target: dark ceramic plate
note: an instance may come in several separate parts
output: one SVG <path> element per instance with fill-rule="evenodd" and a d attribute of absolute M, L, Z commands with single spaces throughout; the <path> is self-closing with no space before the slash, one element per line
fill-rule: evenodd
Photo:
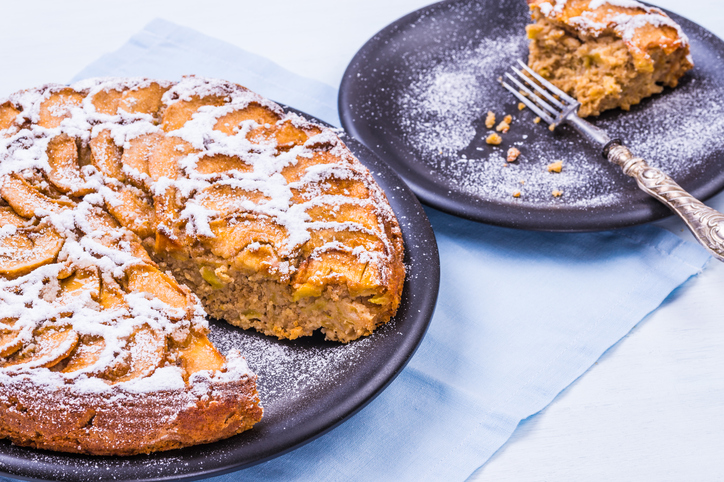
<path fill-rule="evenodd" d="M 671 212 L 639 190 L 634 181 L 601 157 L 600 149 L 590 145 L 566 126 L 553 133 L 533 122 L 535 115 L 529 110 L 518 111 L 517 101 L 496 82 L 517 59 L 527 60 L 528 48 L 524 28 L 530 21 L 525 0 L 454 0 L 434 4 L 403 17 L 378 33 L 361 48 L 346 70 L 339 93 L 339 108 L 343 126 L 390 164 L 425 203 L 452 214 L 479 221 L 516 228 L 557 231 L 583 231 L 616 228 L 648 222 L 667 216 Z M 688 34 L 696 68 L 684 76 L 676 89 L 667 89 L 627 111 L 610 111 L 592 121 L 615 138 L 621 138 L 633 151 L 666 172 L 696 197 L 705 200 L 724 188 L 724 143 L 720 142 L 724 126 L 724 43 L 705 29 L 677 15 L 669 14 Z M 499 148 L 485 143 L 489 131 L 484 124 L 487 111 L 496 113 L 499 122 L 505 113 L 513 116 L 512 127 Z M 520 160 L 505 167 L 506 150 L 516 146 L 522 153 Z M 548 173 L 546 165 L 563 159 L 563 171 L 559 174 Z M 559 197 L 551 196 L 554 189 L 564 193 Z"/>
<path fill-rule="evenodd" d="M 401 179 L 371 151 L 350 137 L 343 137 L 344 142 L 370 171 L 384 190 L 400 222 L 406 249 L 404 262 L 408 270 L 400 307 L 395 317 L 369 337 L 345 345 L 324 341 L 322 334 L 293 342 L 276 340 L 253 332 L 246 332 L 222 322 L 211 320 L 211 339 L 224 354 L 230 348 L 239 348 L 258 377 L 259 392 L 265 412 L 263 420 L 250 431 L 220 442 L 178 450 L 125 458 L 80 456 L 21 448 L 0 440 L 0 473 L 16 478 L 60 481 L 133 480 L 175 480 L 207 477 L 251 466 L 287 452 L 327 432 L 357 412 L 378 395 L 399 373 L 411 358 L 425 334 L 434 310 L 439 286 L 439 258 L 433 231 L 420 203 Z"/>

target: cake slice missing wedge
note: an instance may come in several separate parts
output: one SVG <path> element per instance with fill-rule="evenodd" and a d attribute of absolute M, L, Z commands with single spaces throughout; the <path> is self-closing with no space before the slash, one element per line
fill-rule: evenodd
<path fill-rule="evenodd" d="M 528 0 L 534 22 L 526 28 L 530 41 L 529 66 L 558 87 L 581 102 L 580 117 L 595 116 L 606 110 L 620 107 L 626 110 L 648 96 L 661 92 L 665 86 L 676 87 L 680 78 L 693 67 L 688 40 L 679 26 L 661 10 L 646 6 L 634 0 Z"/>
<path fill-rule="evenodd" d="M 0 102 L 0 437 L 22 446 L 98 455 L 134 455 L 216 441 L 252 428 L 263 416 L 254 376 L 238 351 L 230 350 L 226 358 L 209 341 L 206 314 L 280 338 L 293 339 L 321 330 L 328 339 L 346 343 L 367 335 L 393 317 L 400 303 L 405 275 L 402 231 L 382 189 L 333 130 L 292 113 L 241 86 L 223 80 L 186 77 L 179 82 L 144 79 L 89 79 L 70 86 L 50 85 L 19 92 Z"/>

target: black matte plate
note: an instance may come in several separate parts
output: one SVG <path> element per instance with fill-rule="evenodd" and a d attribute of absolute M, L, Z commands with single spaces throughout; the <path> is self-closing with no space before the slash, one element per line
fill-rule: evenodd
<path fill-rule="evenodd" d="M 517 59 L 526 60 L 528 52 L 525 27 L 530 21 L 525 0 L 455 0 L 434 4 L 403 17 L 378 33 L 361 48 L 346 70 L 339 93 L 339 108 L 342 125 L 392 166 L 424 203 L 458 216 L 502 226 L 548 231 L 587 231 L 623 227 L 651 221 L 670 215 L 669 211 L 637 188 L 636 183 L 602 158 L 600 149 L 590 145 L 565 125 L 552 134 L 544 125 L 532 123 L 535 116 L 529 109 L 518 111 L 518 101 L 496 82 Z M 668 173 L 696 198 L 707 199 L 724 188 L 724 61 L 724 43 L 707 30 L 679 16 L 669 13 L 690 38 L 695 69 L 684 76 L 678 86 L 648 99 L 628 111 L 608 111 L 592 122 L 623 141 L 637 154 Z M 483 125 L 488 110 L 496 113 L 499 122 L 505 113 L 513 115 L 513 124 L 500 147 L 489 146 L 484 140 L 491 131 Z M 514 145 L 523 152 L 518 162 L 505 166 L 506 150 Z M 564 160 L 563 173 L 551 175 L 545 167 L 556 160 Z M 564 193 L 558 198 L 551 196 L 555 189 Z"/>
<path fill-rule="evenodd" d="M 258 377 L 258 387 L 265 417 L 251 430 L 221 442 L 177 450 L 127 458 L 80 456 L 21 448 L 0 440 L 0 473 L 22 479 L 84 482 L 102 480 L 177 480 L 207 477 L 251 466 L 289 451 L 316 438 L 346 420 L 372 400 L 401 372 L 421 342 L 433 314 L 439 287 L 439 258 L 433 231 L 420 203 L 401 179 L 372 152 L 356 140 L 346 136 L 342 140 L 369 170 L 385 192 L 401 226 L 405 247 L 406 280 L 399 310 L 393 319 L 370 336 L 345 345 L 325 341 L 320 333 L 308 338 L 292 341 L 281 341 L 253 332 L 248 332 L 219 321 L 211 321 L 211 340 L 225 354 L 229 348 L 239 348 Z"/>

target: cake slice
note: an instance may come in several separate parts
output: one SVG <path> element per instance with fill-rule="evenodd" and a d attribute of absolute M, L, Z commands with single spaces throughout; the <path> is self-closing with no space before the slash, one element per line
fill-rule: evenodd
<path fill-rule="evenodd" d="M 538 73 L 581 103 L 579 113 L 580 117 L 595 116 L 606 110 L 619 107 L 626 110 L 648 96 L 661 92 L 664 86 L 676 87 L 681 76 L 693 67 L 688 40 L 679 26 L 661 10 L 646 6 L 634 0 L 528 0 L 534 22 L 526 28 L 530 41 L 529 66 Z"/>

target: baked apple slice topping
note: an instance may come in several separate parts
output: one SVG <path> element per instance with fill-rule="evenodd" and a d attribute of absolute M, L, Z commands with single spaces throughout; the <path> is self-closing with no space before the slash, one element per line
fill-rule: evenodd
<path fill-rule="evenodd" d="M 75 139 L 63 134 L 52 138 L 48 143 L 47 153 L 50 170 L 48 174 L 48 179 L 60 192 L 72 194 L 76 196 L 80 196 L 91 192 L 83 186 L 85 182 L 80 171 L 78 151 Z"/>
<path fill-rule="evenodd" d="M 10 357 L 5 359 L 5 363 L 0 366 L 4 368 L 24 369 L 44 367 L 49 368 L 55 366 L 66 358 L 72 353 L 79 341 L 79 334 L 69 326 L 57 325 L 50 322 L 33 331 L 33 342 L 25 345 L 22 350 L 17 351 Z"/>
<path fill-rule="evenodd" d="M 201 107 L 208 106 L 220 106 L 225 104 L 225 99 L 221 96 L 210 95 L 202 97 L 198 96 L 193 96 L 187 100 L 179 100 L 167 107 L 163 115 L 161 127 L 166 132 L 177 130 L 183 127 Z"/>
<path fill-rule="evenodd" d="M 71 201 L 51 198 L 30 185 L 24 178 L 17 174 L 11 174 L 3 177 L 0 181 L 0 195 L 13 209 L 19 215 L 26 218 L 31 218 L 35 216 L 37 211 L 41 211 L 53 213 L 59 213 L 76 205 Z"/>
<path fill-rule="evenodd" d="M 153 329 L 147 325 L 143 325 L 132 334 L 124 351 L 125 353 L 129 354 L 127 365 L 128 370 L 124 375 L 114 379 L 112 383 L 118 383 L 127 382 L 135 379 L 144 378 L 150 375 L 164 363 L 167 350 L 166 336 L 161 333 Z"/>
<path fill-rule="evenodd" d="M 131 113 L 142 114 L 155 115 L 161 110 L 162 104 L 162 97 L 169 87 L 168 85 L 162 85 L 157 82 L 151 82 L 148 86 L 131 89 L 127 89 L 122 94 L 118 105 L 118 109 Z"/>
<path fill-rule="evenodd" d="M 188 302 L 188 295 L 172 278 L 153 266 L 146 264 L 140 264 L 129 268 L 127 288 L 129 292 L 143 293 L 144 292 L 149 294 L 154 298 L 158 299 L 173 309 L 185 309 Z"/>
<path fill-rule="evenodd" d="M 0 358 L 4 358 L 10 356 L 22 347 L 23 343 L 22 331 L 15 326 L 17 319 L 2 319 L 0 322 Z"/>
<path fill-rule="evenodd" d="M 113 200 L 105 204 L 108 210 L 122 226 L 126 227 L 143 239 L 155 234 L 155 224 L 156 215 L 150 199 L 148 199 L 143 191 L 133 186 L 126 185 L 116 192 Z"/>
<path fill-rule="evenodd" d="M 211 371 L 222 370 L 225 364 L 225 359 L 212 344 L 205 334 L 192 331 L 188 338 L 184 344 L 171 344 L 177 356 L 178 364 L 183 368 L 186 380 L 195 373 L 207 370 Z"/>
<path fill-rule="evenodd" d="M 6 232 L 0 234 L 0 275 L 9 278 L 15 278 L 28 273 L 40 266 L 54 262 L 64 243 L 64 239 L 52 228 L 47 226 L 38 228 L 16 228 L 12 234 Z"/>
<path fill-rule="evenodd" d="M 236 171 L 244 173 L 248 173 L 253 171 L 253 166 L 247 163 L 237 156 L 231 156 L 220 154 L 214 154 L 216 155 L 204 156 L 199 159 L 196 164 L 196 171 L 200 174 L 204 175 L 225 173 L 231 171 Z"/>
<path fill-rule="evenodd" d="M 84 98 L 83 94 L 70 88 L 62 88 L 52 92 L 47 99 L 40 104 L 38 125 L 47 128 L 54 128 L 59 127 L 64 119 L 71 117 L 71 110 L 75 107 L 81 107 Z"/>
<path fill-rule="evenodd" d="M 122 149 L 116 145 L 109 130 L 103 130 L 91 139 L 89 144 L 91 153 L 91 162 L 103 175 L 122 181 L 126 178 L 122 170 Z"/>
<path fill-rule="evenodd" d="M 60 281 L 60 286 L 58 302 L 63 305 L 70 305 L 77 301 L 85 302 L 90 301 L 98 301 L 100 292 L 100 278 L 97 267 L 80 270 L 76 270 L 71 276 Z M 72 313 L 67 314 L 69 317 Z"/>
<path fill-rule="evenodd" d="M 279 115 L 255 102 L 253 102 L 242 109 L 236 110 L 228 114 L 219 117 L 213 129 L 224 133 L 230 136 L 236 134 L 242 122 L 251 120 L 260 125 L 274 124 L 281 119 Z"/>
<path fill-rule="evenodd" d="M 61 372 L 70 374 L 82 371 L 85 372 L 94 372 L 96 367 L 104 364 L 100 363 L 106 345 L 105 340 L 99 336 L 82 336 L 76 348 L 64 363 Z M 101 371 L 104 371 L 105 366 L 100 366 Z"/>
<path fill-rule="evenodd" d="M 8 101 L 0 105 L 0 131 L 4 130 L 9 129 L 13 126 L 18 115 L 20 111 Z"/>

